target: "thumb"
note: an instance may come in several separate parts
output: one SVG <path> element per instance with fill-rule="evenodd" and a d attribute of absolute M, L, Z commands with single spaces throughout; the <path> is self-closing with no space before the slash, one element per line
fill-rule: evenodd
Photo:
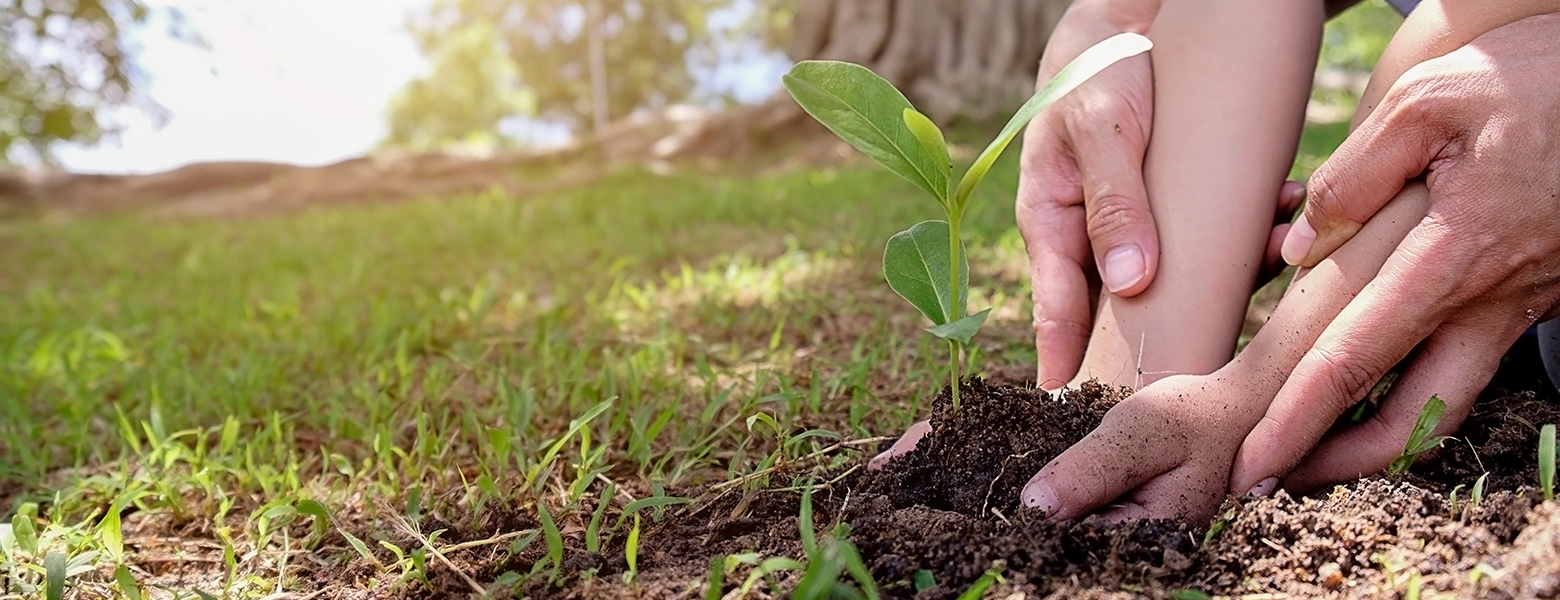
<path fill-rule="evenodd" d="M 1145 443 L 1140 433 L 1135 441 L 1128 432 L 1143 431 L 1142 414 L 1134 413 L 1131 417 L 1114 419 L 1109 412 L 1099 427 L 1041 469 L 1024 488 L 1021 499 L 1025 506 L 1043 511 L 1050 520 L 1066 520 L 1078 518 L 1122 496 L 1148 480 L 1173 468 L 1181 462 L 1179 456 L 1172 452 L 1163 452 L 1163 446 Z"/>
<path fill-rule="evenodd" d="M 1411 91 L 1419 88 L 1408 86 L 1391 90 L 1381 104 L 1310 177 L 1306 208 L 1290 229 L 1282 245 L 1281 254 L 1290 265 L 1312 267 L 1345 243 L 1411 180 L 1423 174 L 1433 161 L 1445 155 L 1449 145 L 1437 121 L 1439 112 L 1424 106 L 1429 102 Z"/>
<path fill-rule="evenodd" d="M 1143 167 L 1147 141 L 1132 127 L 1121 127 L 1103 122 L 1087 131 L 1075 132 L 1073 143 L 1078 157 L 1086 211 L 1087 232 L 1102 282 L 1108 291 L 1122 297 L 1135 296 L 1148 288 L 1156 272 L 1159 253 L 1157 232 L 1143 177 Z"/>

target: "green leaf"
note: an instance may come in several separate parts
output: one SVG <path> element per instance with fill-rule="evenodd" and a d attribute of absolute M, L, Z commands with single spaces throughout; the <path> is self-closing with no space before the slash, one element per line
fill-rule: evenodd
<path fill-rule="evenodd" d="M 988 570 L 968 588 L 958 596 L 958 600 L 979 600 L 991 586 L 1001 579 L 1000 573 L 996 568 L 988 569 Z"/>
<path fill-rule="evenodd" d="M 962 345 L 967 345 L 984 323 L 992 309 L 988 308 L 977 313 L 946 324 L 936 326 L 926 329 L 930 333 L 939 338 L 955 341 Z"/>
<path fill-rule="evenodd" d="M 837 61 L 808 60 L 799 62 L 783 78 L 784 85 L 801 107 L 823 125 L 864 154 L 946 203 L 950 173 L 946 156 L 939 158 L 925 150 L 923 143 L 905 124 L 904 110 L 913 108 L 907 99 L 890 83 L 863 66 Z"/>
<path fill-rule="evenodd" d="M 949 323 L 953 314 L 962 314 L 967 299 L 968 279 L 967 254 L 960 244 L 960 281 L 957 302 L 949 288 L 950 251 L 948 223 L 942 221 L 924 221 L 889 238 L 884 255 L 884 276 L 891 288 L 937 325 Z"/>
<path fill-rule="evenodd" d="M 613 528 L 614 532 L 618 530 L 630 516 L 636 516 L 638 512 L 646 508 L 657 509 L 675 505 L 689 504 L 694 500 L 689 498 L 666 496 L 652 496 L 634 501 L 624 506 Z"/>
<path fill-rule="evenodd" d="M 67 556 L 64 552 L 52 551 L 45 556 L 46 581 L 46 593 L 45 597 L 49 600 L 59 600 L 63 598 L 66 575 Z"/>
<path fill-rule="evenodd" d="M 340 533 L 357 553 L 365 559 L 377 565 L 382 565 L 381 561 L 378 560 L 363 541 L 355 535 L 341 528 Z"/>
<path fill-rule="evenodd" d="M 631 573 L 636 573 L 638 570 L 637 566 L 638 550 L 641 527 L 641 520 L 637 513 L 634 517 L 634 524 L 628 535 L 625 546 L 625 557 Z"/>
<path fill-rule="evenodd" d="M 920 143 L 923 151 L 945 172 L 951 174 L 952 169 L 950 156 L 943 132 L 927 116 L 912 108 L 904 108 L 903 113 L 903 118 L 905 125 Z M 946 204 L 947 192 L 945 186 L 943 195 L 938 198 Z"/>
<path fill-rule="evenodd" d="M 23 512 L 18 512 L 12 518 L 12 533 L 16 544 L 25 554 L 37 556 L 39 548 L 39 542 L 34 525 L 32 516 Z"/>
<path fill-rule="evenodd" d="M 129 600 L 142 600 L 143 596 L 130 571 L 125 565 L 119 565 L 115 572 L 115 578 L 121 593 Z"/>
<path fill-rule="evenodd" d="M 1446 403 L 1434 394 L 1422 408 L 1408 439 L 1403 453 L 1389 464 L 1388 471 L 1393 474 L 1400 474 L 1408 471 L 1417 456 L 1437 446 L 1447 438 L 1443 436 L 1431 438 L 1431 435 L 1441 419 L 1446 407 Z"/>
<path fill-rule="evenodd" d="M 918 592 L 926 590 L 936 586 L 934 574 L 928 570 L 922 569 L 916 571 L 913 575 L 913 583 L 914 589 Z"/>
<path fill-rule="evenodd" d="M 997 159 L 1022 128 L 1026 125 L 1041 111 L 1107 67 L 1120 60 L 1148 51 L 1153 46 L 1148 39 L 1138 34 L 1122 33 L 1102 41 L 1081 53 L 1020 107 L 1000 133 L 977 158 L 961 179 L 954 195 L 954 206 L 958 214 L 962 213 L 974 188 L 988 172 Z"/>

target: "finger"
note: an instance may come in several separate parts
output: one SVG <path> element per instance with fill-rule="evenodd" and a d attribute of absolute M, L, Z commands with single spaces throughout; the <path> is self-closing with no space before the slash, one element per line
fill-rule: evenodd
<path fill-rule="evenodd" d="M 1212 515 L 1222 503 L 1227 485 L 1228 469 L 1214 468 L 1192 464 L 1184 464 L 1168 472 L 1158 475 L 1131 492 L 1129 499 L 1120 506 L 1103 513 L 1108 520 L 1125 520 L 1151 518 L 1202 520 Z"/>
<path fill-rule="evenodd" d="M 1287 265 L 1281 255 L 1282 244 L 1291 226 L 1289 223 L 1274 226 L 1270 233 L 1264 253 L 1259 283 L 1276 277 Z"/>
<path fill-rule="evenodd" d="M 1438 329 L 1426 342 L 1403 375 L 1394 385 L 1380 412 L 1364 422 L 1330 435 L 1284 480 L 1283 487 L 1293 492 L 1306 492 L 1328 484 L 1354 479 L 1380 472 L 1405 451 L 1406 443 L 1424 406 L 1432 396 L 1440 397 L 1448 406 L 1433 434 L 1438 436 L 1452 434 L 1466 417 L 1478 395 L 1497 369 L 1504 351 L 1513 341 L 1488 328 L 1449 324 Z"/>
<path fill-rule="evenodd" d="M 892 446 L 869 461 L 868 469 L 876 469 L 882 467 L 895 457 L 912 451 L 921 439 L 930 432 L 931 428 L 929 421 L 923 420 L 913 424 Z"/>
<path fill-rule="evenodd" d="M 1384 267 L 1323 331 L 1300 360 L 1271 403 L 1263 419 L 1250 431 L 1237 455 L 1231 484 L 1236 491 L 1250 489 L 1266 478 L 1286 475 L 1326 432 L 1333 422 L 1367 393 L 1382 376 L 1443 322 L 1453 282 L 1422 256 L 1437 256 L 1418 243 L 1428 237 L 1421 226 L 1388 260 Z"/>
<path fill-rule="evenodd" d="M 1289 224 L 1293 219 L 1296 212 L 1305 198 L 1306 190 L 1304 183 L 1296 181 L 1286 181 L 1281 187 L 1276 205 L 1274 225 Z"/>
<path fill-rule="evenodd" d="M 1259 284 L 1277 277 L 1286 265 L 1282 256 L 1282 244 L 1291 226 L 1290 222 L 1305 197 L 1305 187 L 1303 183 L 1287 180 L 1281 187 L 1276 204 L 1274 226 L 1270 233 L 1268 242 L 1265 248 L 1259 276 Z"/>
<path fill-rule="evenodd" d="M 1445 138 L 1431 119 L 1435 118 L 1422 99 L 1408 88 L 1394 88 L 1383 101 L 1314 173 L 1309 180 L 1308 199 L 1304 212 L 1295 222 L 1283 244 L 1282 255 L 1290 265 L 1313 266 L 1348 240 L 1387 202 L 1403 187 L 1405 182 L 1418 176 L 1443 152 Z"/>
<path fill-rule="evenodd" d="M 1050 519 L 1065 520 L 1080 517 L 1114 500 L 1152 478 L 1173 468 L 1181 462 L 1182 452 L 1164 451 L 1171 442 L 1174 448 L 1187 448 L 1194 442 L 1187 431 L 1164 432 L 1163 436 L 1180 437 L 1167 443 L 1145 443 L 1142 431 L 1163 431 L 1153 425 L 1174 421 L 1169 416 L 1145 411 L 1121 410 L 1125 403 L 1112 410 L 1099 427 L 1045 466 L 1025 486 L 1021 498 L 1025 506 L 1042 510 Z"/>
<path fill-rule="evenodd" d="M 1100 117 L 1069 127 L 1079 163 L 1087 218 L 1088 235 L 1102 283 L 1111 293 L 1124 297 L 1136 296 L 1148 287 L 1156 272 L 1159 253 L 1157 233 L 1144 182 L 1143 167 L 1147 141 L 1124 101 L 1115 101 L 1123 108 L 1101 110 Z"/>
<path fill-rule="evenodd" d="M 1070 152 L 1056 133 L 1057 128 L 1038 121 L 1035 128 L 1026 135 L 1016 204 L 1017 220 L 1030 262 L 1033 305 L 1033 323 L 1038 361 L 1037 381 L 1044 390 L 1055 390 L 1071 380 L 1081 366 L 1093 319 L 1091 286 L 1086 271 L 1090 258 L 1079 175 Z"/>

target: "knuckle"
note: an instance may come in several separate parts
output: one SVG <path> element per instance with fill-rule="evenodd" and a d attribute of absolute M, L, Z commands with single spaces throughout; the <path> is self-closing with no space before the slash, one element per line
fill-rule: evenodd
<path fill-rule="evenodd" d="M 1043 313 L 1037 307 L 1033 322 L 1033 329 L 1037 340 L 1087 338 L 1091 331 L 1092 324 L 1076 319 L 1064 317 L 1058 317 Z"/>
<path fill-rule="evenodd" d="M 1321 347 L 1312 349 L 1309 353 L 1308 360 L 1313 366 L 1311 379 L 1323 408 L 1331 415 L 1340 415 L 1348 410 L 1373 387 L 1383 374 L 1376 366 L 1378 362 L 1365 353 L 1346 346 L 1338 348 Z"/>
<path fill-rule="evenodd" d="M 1308 217 L 1314 221 L 1325 222 L 1337 216 L 1339 207 L 1338 189 L 1334 175 L 1328 165 L 1323 164 L 1310 178 L 1307 183 L 1305 211 Z"/>
<path fill-rule="evenodd" d="M 1087 230 L 1090 238 L 1097 241 L 1115 239 L 1139 228 L 1147 226 L 1151 223 L 1145 204 L 1131 197 L 1104 188 L 1097 191 L 1088 201 Z"/>
<path fill-rule="evenodd" d="M 1096 88 L 1089 88 L 1075 91 L 1074 110 L 1061 111 L 1063 122 L 1069 135 L 1075 138 L 1088 137 L 1101 137 L 1114 138 L 1120 135 L 1133 132 L 1136 128 L 1128 125 L 1137 122 L 1137 109 L 1127 95 Z"/>

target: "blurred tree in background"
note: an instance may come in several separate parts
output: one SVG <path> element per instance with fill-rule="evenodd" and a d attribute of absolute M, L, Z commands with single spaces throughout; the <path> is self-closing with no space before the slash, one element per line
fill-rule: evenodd
<path fill-rule="evenodd" d="M 943 123 L 960 118 L 981 122 L 1008 111 L 1032 91 L 1034 69 L 1051 29 L 1069 4 L 1068 0 L 500 0 L 434 0 L 431 7 L 411 19 L 409 27 L 432 64 L 431 73 L 405 87 L 391 103 L 388 145 L 430 150 L 454 143 L 505 145 L 532 142 L 527 126 L 557 135 L 601 131 L 604 124 L 641 110 L 688 102 L 711 106 L 732 106 L 731 90 L 715 89 L 701 74 L 742 62 L 735 49 L 758 49 L 781 59 L 828 58 L 863 63 L 896 84 L 921 109 Z M 1350 86 L 1368 72 L 1402 19 L 1381 0 L 1368 0 L 1328 23 L 1319 69 L 1332 89 L 1318 90 L 1316 97 L 1343 111 L 1352 110 Z M 726 131 L 794 124 L 786 113 L 771 117 L 727 119 L 718 125 Z M 762 107 L 769 113 L 797 112 L 783 98 Z M 715 154 L 740 144 L 724 143 Z"/>
<path fill-rule="evenodd" d="M 389 145 L 427 148 L 450 142 L 492 139 L 512 117 L 573 131 L 586 130 L 595 124 L 598 110 L 607 121 L 641 108 L 656 108 L 687 101 L 719 99 L 696 85 L 695 68 L 720 60 L 718 44 L 750 33 L 751 17 L 767 7 L 764 2 L 721 0 L 433 0 L 430 8 L 413 18 L 409 27 L 433 67 L 431 74 L 410 83 L 391 103 Z M 712 28 L 711 15 L 724 10 L 726 25 Z M 593 94 L 593 76 L 597 85 L 604 84 L 604 94 Z"/>
<path fill-rule="evenodd" d="M 24 156 L 45 163 L 52 162 L 51 146 L 61 142 L 94 143 L 119 128 L 109 114 L 114 108 L 129 107 L 157 114 L 160 108 L 139 93 L 141 80 L 126 33 L 147 22 L 153 12 L 142 0 L 0 0 L 0 165 Z M 178 10 L 168 10 L 171 35 L 194 40 L 193 34 L 183 29 L 183 21 Z"/>

